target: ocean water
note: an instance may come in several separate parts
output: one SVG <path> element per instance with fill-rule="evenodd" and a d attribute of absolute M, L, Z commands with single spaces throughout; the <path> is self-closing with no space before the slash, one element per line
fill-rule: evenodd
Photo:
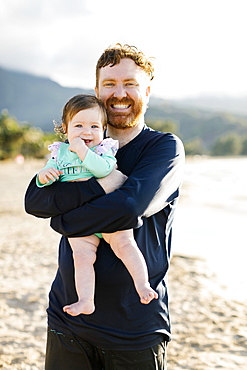
<path fill-rule="evenodd" d="M 176 213 L 173 234 L 173 253 L 203 258 L 207 260 L 209 268 L 216 274 L 222 293 L 229 299 L 247 302 L 247 158 L 218 158 L 197 157 L 186 160 L 185 172 L 180 201 Z"/>

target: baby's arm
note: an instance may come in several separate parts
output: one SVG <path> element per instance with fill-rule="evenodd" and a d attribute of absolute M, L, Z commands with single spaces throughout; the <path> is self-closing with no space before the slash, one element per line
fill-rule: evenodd
<path fill-rule="evenodd" d="M 110 149 L 101 155 L 98 154 L 92 150 L 91 150 L 85 145 L 84 141 L 79 138 L 80 137 L 75 137 L 70 143 L 69 150 L 76 153 L 81 160 L 85 168 L 90 171 L 93 176 L 97 178 L 101 178 L 106 176 L 110 174 L 112 170 L 116 167 L 116 159 L 112 152 L 112 150 Z"/>
<path fill-rule="evenodd" d="M 58 180 L 59 177 L 62 172 L 54 167 L 48 167 L 50 168 L 45 168 L 38 173 L 38 179 L 40 183 L 41 184 L 43 185 L 48 183 L 51 181 L 55 182 L 54 181 Z"/>

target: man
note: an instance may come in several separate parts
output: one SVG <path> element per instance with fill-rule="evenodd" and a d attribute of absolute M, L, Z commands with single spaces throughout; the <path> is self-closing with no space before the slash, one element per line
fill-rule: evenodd
<path fill-rule="evenodd" d="M 38 217 L 52 217 L 51 226 L 62 235 L 59 251 L 59 267 L 49 295 L 46 370 L 80 370 L 166 369 L 166 344 L 170 339 L 170 326 L 166 280 L 170 256 L 172 223 L 183 172 L 184 160 L 184 150 L 181 142 L 174 134 L 157 132 L 145 126 L 144 117 L 150 94 L 150 82 L 153 77 L 153 66 L 149 59 L 134 47 L 118 44 L 104 51 L 97 64 L 96 71 L 96 94 L 106 107 L 108 115 L 108 125 L 106 135 L 118 140 L 120 149 L 117 154 L 118 171 L 102 179 L 93 179 L 80 183 L 57 183 L 50 187 L 38 189 L 33 178 L 26 193 L 26 211 Z M 73 277 L 73 261 L 67 237 L 85 236 L 98 232 L 108 233 L 134 228 L 135 238 L 148 266 L 150 284 L 158 294 L 158 299 L 145 305 L 140 302 L 130 275 L 120 260 L 116 257 L 107 243 L 102 239 L 98 248 L 95 269 L 96 276 L 95 303 L 96 308 L 93 314 L 73 317 L 63 312 L 62 307 L 69 302 L 77 300 Z M 119 187 L 124 180 L 119 170 L 129 178 Z"/>

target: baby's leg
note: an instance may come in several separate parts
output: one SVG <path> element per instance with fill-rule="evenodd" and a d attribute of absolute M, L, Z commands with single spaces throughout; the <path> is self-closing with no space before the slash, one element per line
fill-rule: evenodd
<path fill-rule="evenodd" d="M 150 303 L 151 300 L 158 298 L 158 295 L 151 287 L 148 280 L 148 272 L 145 260 L 135 241 L 133 234 L 133 229 L 128 230 L 120 231 L 110 234 L 102 234 L 103 238 L 110 244 L 112 249 L 118 258 L 120 258 L 125 265 L 133 279 L 136 290 L 140 297 L 141 303 L 146 304 Z"/>
<path fill-rule="evenodd" d="M 95 274 L 93 265 L 96 259 L 96 252 L 99 242 L 99 238 L 94 235 L 78 238 L 69 238 L 69 242 L 71 246 L 73 253 L 75 272 L 75 284 L 78 297 L 78 301 L 72 304 L 63 307 L 63 311 L 73 316 L 76 316 L 80 314 L 89 314 L 93 313 L 95 309 L 94 302 L 95 280 Z"/>

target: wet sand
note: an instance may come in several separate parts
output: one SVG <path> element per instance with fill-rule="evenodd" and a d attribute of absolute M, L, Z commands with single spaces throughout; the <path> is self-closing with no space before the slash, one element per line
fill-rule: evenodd
<path fill-rule="evenodd" d="M 19 165 L 13 162 L 0 163 L 1 190 L 0 195 L 0 220 L 1 224 L 0 245 L 0 270 L 1 284 L 0 295 L 1 305 L 0 338 L 1 342 L 0 351 L 0 368 L 5 370 L 40 370 L 44 368 L 44 359 L 46 335 L 46 311 L 48 294 L 57 266 L 57 251 L 59 236 L 49 228 L 49 220 L 36 219 L 29 215 L 25 214 L 23 207 L 23 197 L 29 181 L 36 171 L 43 166 L 44 162 L 40 161 L 33 161 Z M 173 340 L 168 347 L 168 370 L 182 369 L 195 370 L 224 369 L 229 370 L 240 369 L 247 370 L 247 305 L 241 301 L 227 299 L 220 291 L 220 286 L 217 277 L 210 267 L 206 259 L 177 253 L 173 256 L 169 275 L 170 307 L 172 322 Z M 187 206 L 186 202 L 181 202 L 180 207 Z"/>

